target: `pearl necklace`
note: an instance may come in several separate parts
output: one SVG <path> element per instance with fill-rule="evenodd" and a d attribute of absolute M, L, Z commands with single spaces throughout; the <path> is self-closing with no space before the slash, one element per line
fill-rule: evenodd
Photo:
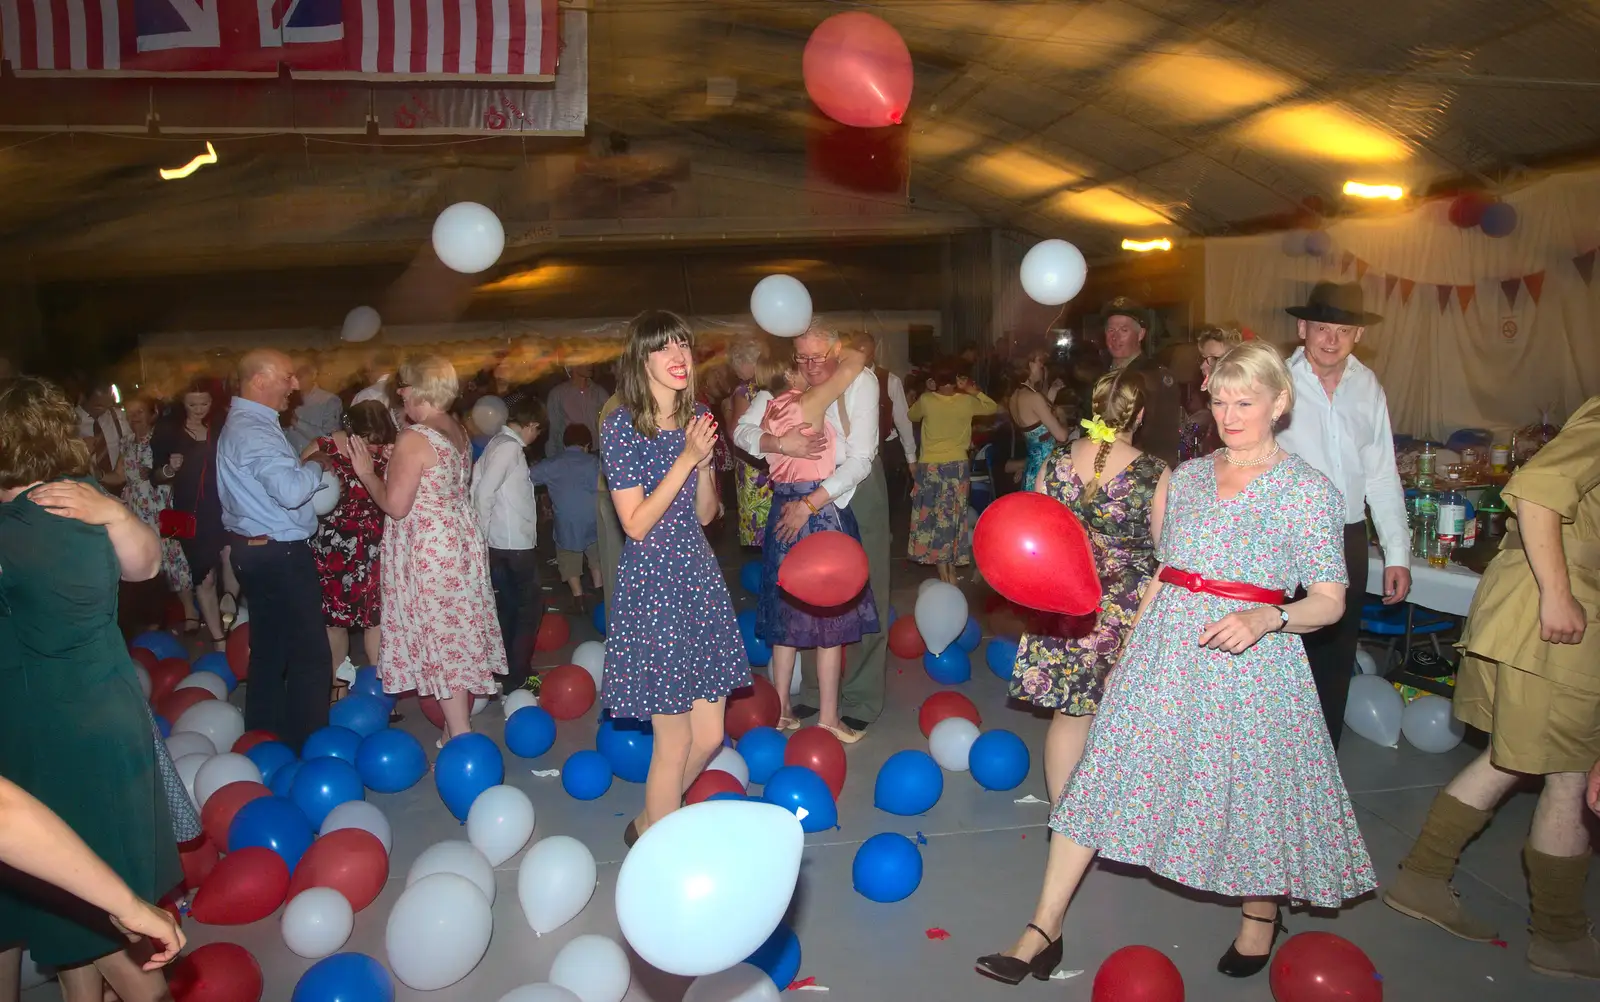
<path fill-rule="evenodd" d="M 1237 467 L 1253 467 L 1263 465 L 1276 457 L 1282 450 L 1276 443 L 1271 451 L 1258 458 L 1250 460 L 1243 460 L 1235 459 L 1231 449 L 1224 449 L 1224 458 L 1228 463 Z"/>

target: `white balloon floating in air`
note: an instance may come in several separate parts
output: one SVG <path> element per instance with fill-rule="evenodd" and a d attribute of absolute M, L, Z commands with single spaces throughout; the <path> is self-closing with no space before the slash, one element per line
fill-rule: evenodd
<path fill-rule="evenodd" d="M 769 333 L 781 337 L 794 337 L 804 333 L 811 323 L 813 306 L 809 292 L 801 282 L 789 275 L 779 274 L 765 277 L 755 287 L 751 296 L 751 312 L 758 326 Z"/>
<path fill-rule="evenodd" d="M 334 470 L 325 470 L 321 477 L 321 481 L 312 496 L 312 507 L 317 517 L 324 517 L 333 512 L 340 502 L 342 494 L 342 484 L 339 476 Z"/>
<path fill-rule="evenodd" d="M 1030 298 L 1043 305 L 1058 306 L 1067 303 L 1080 292 L 1085 282 L 1087 267 L 1083 254 L 1073 245 L 1060 239 L 1048 239 L 1038 243 L 1029 250 L 1022 261 L 1020 277 L 1024 290 Z"/>
<path fill-rule="evenodd" d="M 345 317 L 341 331 L 341 338 L 348 342 L 364 342 L 374 337 L 382 327 L 381 315 L 371 306 L 361 305 L 350 310 Z"/>
<path fill-rule="evenodd" d="M 441 262 L 454 271 L 465 274 L 477 274 L 490 268 L 498 261 L 504 248 L 505 236 L 503 225 L 494 212 L 485 206 L 474 202 L 461 202 L 450 206 L 437 217 L 432 232 L 432 245 Z"/>
<path fill-rule="evenodd" d="M 475 402 L 470 412 L 472 423 L 482 434 L 491 436 L 496 434 L 504 427 L 507 416 L 507 406 L 499 396 L 486 395 Z"/>

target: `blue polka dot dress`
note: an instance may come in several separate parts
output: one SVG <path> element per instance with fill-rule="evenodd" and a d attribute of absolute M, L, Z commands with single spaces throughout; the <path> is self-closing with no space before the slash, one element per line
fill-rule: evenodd
<path fill-rule="evenodd" d="M 694 510 L 698 478 L 692 475 L 643 541 L 625 537 L 612 598 L 602 699 L 615 717 L 636 718 L 687 712 L 696 699 L 717 700 L 753 683 L 724 577 Z M 647 495 L 656 488 L 684 449 L 684 430 L 661 430 L 648 439 L 634 428 L 632 410 L 620 407 L 601 424 L 601 450 L 606 480 L 612 490 L 642 487 Z"/>

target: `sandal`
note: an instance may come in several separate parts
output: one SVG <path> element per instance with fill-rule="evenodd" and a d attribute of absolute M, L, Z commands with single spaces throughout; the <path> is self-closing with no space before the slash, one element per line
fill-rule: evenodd
<path fill-rule="evenodd" d="M 227 646 L 227 641 L 226 637 L 218 637 L 213 634 L 210 638 L 214 652 L 226 652 Z"/>
<path fill-rule="evenodd" d="M 799 729 L 801 725 L 800 721 L 794 717 L 780 716 L 774 727 L 781 732 L 786 732 Z"/>
<path fill-rule="evenodd" d="M 200 620 L 196 618 L 186 618 L 184 622 L 183 634 L 193 634 L 198 632 L 202 624 Z"/>
<path fill-rule="evenodd" d="M 842 744 L 853 744 L 861 740 L 864 735 L 860 732 L 842 724 L 836 727 L 824 724 L 816 725 L 833 734 Z"/>

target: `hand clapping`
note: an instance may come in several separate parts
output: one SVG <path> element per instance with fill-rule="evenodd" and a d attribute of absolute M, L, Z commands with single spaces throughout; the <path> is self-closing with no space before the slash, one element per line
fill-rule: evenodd
<path fill-rule="evenodd" d="M 704 468 L 709 462 L 717 435 L 717 422 L 708 414 L 700 414 L 692 419 L 685 430 L 685 442 L 682 454 L 689 457 L 697 468 Z"/>
<path fill-rule="evenodd" d="M 350 435 L 349 440 L 349 458 L 352 466 L 358 477 L 363 478 L 373 475 L 374 467 L 369 447 L 361 436 Z"/>

